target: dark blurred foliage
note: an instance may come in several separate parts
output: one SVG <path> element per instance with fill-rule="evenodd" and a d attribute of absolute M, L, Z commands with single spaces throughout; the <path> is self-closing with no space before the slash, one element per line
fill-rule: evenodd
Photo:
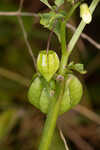
<path fill-rule="evenodd" d="M 43 115 L 40 111 L 36 109 L 28 102 L 27 95 L 28 90 L 27 86 L 22 85 L 22 81 L 15 74 L 19 74 L 21 76 L 26 79 L 25 85 L 29 85 L 29 82 L 31 82 L 31 79 L 35 72 L 33 62 L 30 55 L 29 55 L 27 47 L 24 40 L 22 31 L 18 22 L 17 17 L 7 16 L 0 16 L 0 150 L 33 150 L 37 150 L 37 146 L 39 142 L 41 134 L 45 119 L 45 115 Z M 84 87 L 84 95 L 81 104 L 90 109 L 99 115 L 100 113 L 100 51 L 97 49 L 86 40 L 80 39 L 77 44 L 70 58 L 76 62 L 80 62 L 84 64 L 87 70 L 87 74 L 83 76 L 79 75 L 80 79 L 83 83 Z M 78 113 L 74 110 L 72 110 L 60 117 L 57 124 L 62 129 L 70 150 L 100 150 L 100 128 L 98 124 L 90 120 L 86 117 Z M 26 30 L 28 35 L 28 39 L 32 48 L 35 57 L 37 57 L 39 51 L 45 49 L 46 49 L 49 31 L 43 28 L 39 23 L 39 19 L 32 17 L 22 17 L 24 24 Z M 91 24 L 86 26 L 84 32 L 90 36 L 97 41 L 100 42 L 100 4 L 96 10 L 93 16 L 93 20 Z M 35 13 L 48 11 L 47 7 L 42 4 L 39 0 L 25 0 L 22 11 L 29 12 L 35 12 Z M 19 6 L 19 0 L 0 0 L 0 11 L 8 11 L 12 12 L 17 10 Z M 51 48 L 57 52 L 59 56 L 61 55 L 59 42 L 54 34 L 51 43 Z M 57 134 L 54 139 L 56 139 L 56 142 L 54 141 L 52 150 L 58 150 L 57 145 L 60 150 L 61 140 Z M 80 21 L 79 14 L 79 10 L 75 13 L 72 19 L 71 22 L 75 27 Z M 67 28 L 67 39 L 68 41 L 73 33 Z M 15 78 L 12 74 L 5 72 L 5 68 L 9 72 L 14 72 Z M 67 10 L 67 1 L 65 7 Z M 63 150 L 63 146 L 61 149 Z M 56 144 L 59 143 L 59 145 Z"/>

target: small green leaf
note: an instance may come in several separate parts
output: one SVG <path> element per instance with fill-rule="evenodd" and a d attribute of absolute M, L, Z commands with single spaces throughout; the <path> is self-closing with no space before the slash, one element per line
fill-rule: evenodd
<path fill-rule="evenodd" d="M 82 74 L 85 74 L 86 72 L 86 70 L 84 70 L 84 65 L 79 63 L 78 64 L 74 64 L 74 62 L 72 62 L 68 65 L 68 69 L 71 69 L 77 71 Z"/>
<path fill-rule="evenodd" d="M 54 26 L 54 32 L 57 36 L 59 41 L 61 41 L 60 37 L 60 33 L 61 23 L 62 22 L 61 19 L 65 17 L 65 13 L 63 12 L 58 13 L 56 14 L 55 12 L 51 11 L 52 12 L 41 14 L 40 15 L 41 20 L 40 18 L 40 25 L 41 23 L 44 27 L 50 29 L 48 30 L 52 30 Z M 55 22 L 56 20 L 56 24 Z"/>
<path fill-rule="evenodd" d="M 61 21 L 62 23 L 61 19 L 59 19 L 56 24 L 54 30 L 54 32 L 57 36 L 60 43 L 61 40 L 60 33 L 61 25 Z"/>
<path fill-rule="evenodd" d="M 82 64 L 75 64 L 74 66 L 76 70 L 77 71 L 78 71 L 83 74 L 87 73 L 86 72 L 86 70 L 84 70 L 84 65 Z"/>
<path fill-rule="evenodd" d="M 41 14 L 40 15 L 41 19 L 40 20 L 40 24 L 41 24 L 46 28 L 51 29 L 52 28 L 55 17 L 56 13 L 51 11 L 52 12 Z"/>
<path fill-rule="evenodd" d="M 55 0 L 55 3 L 57 7 L 60 7 L 64 2 L 64 0 Z"/>
<path fill-rule="evenodd" d="M 53 8 L 51 6 L 48 2 L 48 0 L 39 0 L 46 5 L 51 9 Z"/>

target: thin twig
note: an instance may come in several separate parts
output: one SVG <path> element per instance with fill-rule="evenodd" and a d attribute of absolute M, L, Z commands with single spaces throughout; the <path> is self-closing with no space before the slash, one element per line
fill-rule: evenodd
<path fill-rule="evenodd" d="M 89 42 L 95 47 L 100 50 L 100 44 L 94 40 L 86 34 L 85 33 L 81 33 L 81 37 L 84 39 L 85 39 Z M 73 31 L 77 30 L 76 29 L 74 26 L 68 23 L 65 25 Z"/>
<path fill-rule="evenodd" d="M 74 110 L 85 116 L 91 120 L 97 123 L 98 124 L 100 124 L 100 119 L 99 115 L 98 115 L 92 111 L 85 107 L 81 105 L 78 105 L 74 108 L 72 109 Z"/>
<path fill-rule="evenodd" d="M 56 23 L 56 21 L 55 21 L 50 33 L 48 38 L 47 47 L 47 53 L 48 55 L 48 51 L 50 47 L 51 38 L 53 34 Z"/>
<path fill-rule="evenodd" d="M 27 12 L 21 12 L 17 11 L 15 12 L 0 12 L 0 16 L 30 16 L 39 18 L 39 15 L 35 13 Z M 91 37 L 84 33 L 81 33 L 81 37 L 84 39 L 85 39 L 89 42 L 95 47 L 100 50 L 100 44 L 91 38 Z M 73 31 L 77 30 L 76 29 L 74 26 L 68 23 L 67 24 L 66 26 L 72 30 Z"/>
<path fill-rule="evenodd" d="M 18 20 L 19 23 L 23 33 L 25 42 L 27 46 L 28 50 L 29 53 L 32 58 L 35 68 L 36 70 L 36 63 L 34 55 L 32 51 L 31 45 L 29 44 L 28 39 L 27 32 L 25 30 L 23 22 L 21 16 L 17 16 Z M 18 8 L 18 13 L 22 13 L 21 12 L 23 6 L 24 0 L 20 0 L 19 9 Z"/>
<path fill-rule="evenodd" d="M 67 132 L 64 131 L 64 132 L 66 135 L 67 136 L 71 139 L 69 140 L 72 140 L 75 145 L 76 145 L 79 150 L 86 150 L 84 149 L 89 150 L 94 150 L 92 146 L 86 141 L 83 139 L 82 138 L 73 128 L 67 125 L 68 126 L 65 126 L 64 130 L 67 130 L 65 131 Z"/>
<path fill-rule="evenodd" d="M 63 134 L 61 129 L 59 129 L 59 131 L 61 138 L 64 143 L 65 149 L 68 150 L 69 150 L 67 143 Z"/>
<path fill-rule="evenodd" d="M 18 11 L 21 12 L 23 6 L 24 0 L 20 0 L 19 9 Z"/>
<path fill-rule="evenodd" d="M 18 74 L 8 70 L 0 67 L 0 76 L 1 76 L 6 78 L 17 82 L 24 86 L 29 87 L 30 82 L 31 81 L 26 78 Z"/>
<path fill-rule="evenodd" d="M 29 12 L 22 12 L 17 11 L 13 12 L 0 12 L 0 16 L 30 16 L 37 17 L 38 19 L 39 15 L 38 14 Z"/>
<path fill-rule="evenodd" d="M 23 22 L 20 16 L 18 16 L 18 20 L 23 33 L 25 42 L 28 49 L 28 51 L 30 55 L 32 58 L 35 68 L 36 70 L 36 61 L 32 51 L 32 49 L 28 41 L 27 33 L 26 33 Z"/>
<path fill-rule="evenodd" d="M 51 38 L 53 34 L 53 30 L 52 30 L 49 35 L 47 45 L 47 55 L 50 47 L 50 44 Z"/>

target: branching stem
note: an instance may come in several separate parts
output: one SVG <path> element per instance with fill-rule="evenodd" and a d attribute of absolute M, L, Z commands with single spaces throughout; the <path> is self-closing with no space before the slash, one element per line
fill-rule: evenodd
<path fill-rule="evenodd" d="M 48 150 L 51 143 L 52 138 L 56 124 L 56 123 L 58 116 L 61 102 L 63 91 L 63 89 L 64 83 L 62 82 L 60 89 L 58 98 L 56 97 L 52 99 L 49 110 L 45 124 L 42 137 L 39 148 L 39 150 Z M 68 58 L 72 51 L 81 34 L 83 30 L 86 25 L 86 22 L 85 24 L 82 20 L 80 24 L 76 30 L 76 31 L 72 37 L 72 38 L 69 43 L 68 46 L 68 51 L 66 51 L 66 56 L 65 58 L 64 55 L 62 57 L 63 61 L 62 61 L 61 70 L 63 73 L 64 68 L 62 68 L 64 66 L 66 66 L 68 59 Z M 93 0 L 90 6 L 90 10 L 91 14 L 93 13 L 96 7 L 100 0 Z M 65 47 L 63 44 L 62 47 L 63 48 L 65 49 Z M 62 50 L 63 54 L 65 53 L 63 50 L 62 48 Z M 65 41 L 63 41 L 64 43 L 65 45 Z M 66 27 L 66 24 L 65 25 Z"/>
<path fill-rule="evenodd" d="M 75 4 L 71 9 L 61 24 L 61 45 L 62 55 L 60 69 L 60 74 L 64 74 L 65 66 L 65 64 L 67 64 L 69 56 L 69 53 L 65 50 L 67 50 L 66 41 L 66 24 L 76 9 L 80 4 L 80 2 L 79 2 Z"/>
<path fill-rule="evenodd" d="M 76 31 L 72 37 L 68 45 L 68 47 L 69 55 L 71 53 L 73 49 L 81 34 L 86 25 L 86 23 L 82 20 L 78 27 L 77 27 Z M 92 15 L 96 7 L 100 1 L 100 0 L 93 0 L 89 8 L 91 13 Z"/>

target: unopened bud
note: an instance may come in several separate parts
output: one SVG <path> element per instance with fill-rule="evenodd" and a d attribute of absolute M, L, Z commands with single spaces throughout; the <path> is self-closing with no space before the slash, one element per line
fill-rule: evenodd
<path fill-rule="evenodd" d="M 88 6 L 86 3 L 84 3 L 80 5 L 80 16 L 86 24 L 89 24 L 91 22 L 92 18 L 92 16 Z"/>

